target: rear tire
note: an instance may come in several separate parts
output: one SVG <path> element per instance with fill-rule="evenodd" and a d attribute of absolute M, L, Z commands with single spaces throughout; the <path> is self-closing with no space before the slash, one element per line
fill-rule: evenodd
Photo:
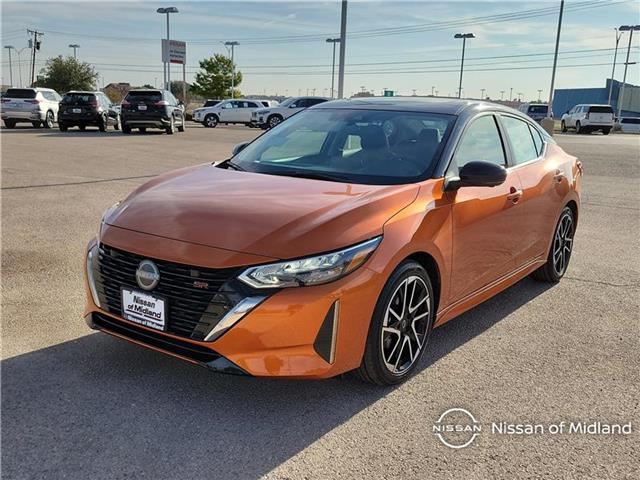
<path fill-rule="evenodd" d="M 105 132 L 107 128 L 107 119 L 103 116 L 99 119 L 98 124 L 98 128 L 100 132 Z"/>
<path fill-rule="evenodd" d="M 117 115 L 116 119 L 116 123 L 114 125 L 114 129 L 117 131 L 121 129 L 121 119 L 120 115 Z"/>
<path fill-rule="evenodd" d="M 49 129 L 53 128 L 55 121 L 53 112 L 49 110 L 46 114 L 45 121 L 41 124 L 43 124 L 44 128 Z"/>
<path fill-rule="evenodd" d="M 531 277 L 539 281 L 556 283 L 563 277 L 567 270 L 572 251 L 574 234 L 575 234 L 575 221 L 572 210 L 566 205 L 563 210 L 557 223 L 546 263 L 538 269 L 531 273 Z"/>
<path fill-rule="evenodd" d="M 125 134 L 131 134 L 131 127 L 130 127 L 127 125 L 123 124 L 122 127 L 122 133 Z"/>
<path fill-rule="evenodd" d="M 31 122 L 34 129 L 35 128 L 40 128 L 41 126 L 41 122 L 39 121 L 33 121 L 35 122 Z"/>
<path fill-rule="evenodd" d="M 184 132 L 185 130 L 185 121 L 183 117 L 182 122 L 177 128 L 177 131 L 180 132 Z"/>
<path fill-rule="evenodd" d="M 13 120 L 4 120 L 4 124 L 6 128 L 11 129 L 15 128 L 16 124 L 17 123 Z"/>
<path fill-rule="evenodd" d="M 360 367 L 356 370 L 356 374 L 363 380 L 370 383 L 387 386 L 401 383 L 412 375 L 426 349 L 433 325 L 434 313 L 434 295 L 431 281 L 425 269 L 415 261 L 407 260 L 400 264 L 392 274 L 383 289 L 375 307 L 368 333 L 364 356 Z"/>
<path fill-rule="evenodd" d="M 576 134 L 579 134 L 584 133 L 581 127 L 581 125 L 579 121 L 577 121 L 576 124 L 575 128 Z"/>
<path fill-rule="evenodd" d="M 146 127 L 140 127 L 139 130 L 140 133 L 146 133 Z"/>
<path fill-rule="evenodd" d="M 567 132 L 567 128 L 564 120 L 562 121 L 561 122 L 561 131 L 562 133 L 566 133 Z"/>
<path fill-rule="evenodd" d="M 167 126 L 165 130 L 167 134 L 172 135 L 174 134 L 175 130 L 175 119 L 172 117 L 171 117 L 169 126 Z"/>
<path fill-rule="evenodd" d="M 602 130 L 603 135 L 609 135 L 609 134 L 611 130 L 610 128 L 606 128 Z"/>
<path fill-rule="evenodd" d="M 86 129 L 86 125 L 78 125 L 79 130 L 81 131 L 85 131 Z"/>
<path fill-rule="evenodd" d="M 68 126 L 60 122 L 59 123 L 59 129 L 61 132 L 65 132 L 68 131 Z"/>
<path fill-rule="evenodd" d="M 205 127 L 210 128 L 215 128 L 217 125 L 219 121 L 217 115 L 213 114 L 207 114 L 205 118 L 203 124 Z"/>

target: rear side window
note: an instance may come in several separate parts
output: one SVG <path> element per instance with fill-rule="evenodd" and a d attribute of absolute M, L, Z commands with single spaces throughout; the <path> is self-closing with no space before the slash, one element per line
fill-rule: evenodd
<path fill-rule="evenodd" d="M 538 155 L 539 157 L 542 153 L 543 147 L 544 146 L 541 134 L 540 133 L 537 129 L 530 125 L 528 125 L 532 135 L 534 142 Z"/>
<path fill-rule="evenodd" d="M 130 102 L 157 102 L 162 100 L 162 95 L 160 91 L 131 91 L 127 94 L 126 99 Z"/>
<path fill-rule="evenodd" d="M 640 124 L 640 118 L 623 118 L 621 121 L 621 123 L 628 124 Z"/>
<path fill-rule="evenodd" d="M 88 104 L 95 100 L 95 94 L 79 93 L 68 93 L 62 98 L 62 103 L 67 104 Z"/>
<path fill-rule="evenodd" d="M 206 101 L 203 107 L 209 107 L 217 105 L 217 104 L 221 102 L 217 101 L 213 100 L 215 101 Z"/>
<path fill-rule="evenodd" d="M 613 114 L 613 110 L 612 107 L 608 106 L 590 106 L 588 110 L 589 113 L 608 113 Z"/>
<path fill-rule="evenodd" d="M 5 93 L 4 97 L 8 98 L 31 99 L 36 99 L 36 91 L 32 89 L 16 89 L 10 88 Z"/>
<path fill-rule="evenodd" d="M 545 105 L 539 105 L 535 106 L 530 106 L 528 110 L 529 113 L 542 114 L 546 114 L 548 109 L 549 108 Z"/>
<path fill-rule="evenodd" d="M 455 163 L 459 168 L 472 161 L 486 161 L 500 165 L 506 166 L 506 162 L 503 144 L 494 117 L 490 115 L 486 115 L 475 120 L 465 131 L 455 154 Z"/>
<path fill-rule="evenodd" d="M 308 107 L 310 107 L 314 105 L 326 102 L 326 100 L 322 99 L 308 99 L 307 104 Z"/>
<path fill-rule="evenodd" d="M 511 117 L 503 116 L 502 121 L 512 148 L 514 158 L 513 159 L 514 164 L 521 164 L 538 158 L 538 151 L 534 142 L 531 132 L 527 123 L 521 120 Z"/>

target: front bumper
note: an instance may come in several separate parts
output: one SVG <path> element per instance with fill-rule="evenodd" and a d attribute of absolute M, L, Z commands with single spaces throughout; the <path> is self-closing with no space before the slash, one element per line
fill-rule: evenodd
<path fill-rule="evenodd" d="M 129 330 L 132 328 L 168 342 L 179 342 L 199 351 L 209 352 L 224 359 L 216 364 L 214 370 L 220 370 L 216 365 L 228 362 L 246 374 L 265 377 L 308 378 L 327 378 L 352 370 L 360 365 L 373 309 L 384 283 L 382 276 L 364 266 L 344 278 L 328 284 L 309 287 L 283 289 L 271 295 L 213 341 L 196 340 L 164 331 L 160 332 L 125 320 L 119 315 L 105 311 L 94 303 L 85 269 L 87 300 L 84 316 L 90 318 L 107 318 L 122 331 L 114 331 L 113 326 L 103 326 L 94 321 L 92 326 L 133 342 L 212 369 L 211 363 L 177 351 L 151 343 L 146 338 L 133 338 Z M 166 251 L 187 251 L 188 247 L 175 241 L 156 237 L 151 244 L 143 242 L 148 258 L 166 258 Z M 127 240 L 116 247 L 125 250 L 134 248 L 136 237 L 149 237 L 142 234 L 130 233 Z M 193 258 L 187 253 L 182 260 L 185 264 L 193 264 Z M 216 258 L 216 249 L 209 248 L 208 258 Z M 113 245 L 115 237 L 107 240 L 103 235 L 103 241 Z"/>

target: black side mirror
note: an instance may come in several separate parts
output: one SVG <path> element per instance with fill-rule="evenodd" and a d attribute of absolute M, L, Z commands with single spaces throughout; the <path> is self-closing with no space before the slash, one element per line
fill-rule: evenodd
<path fill-rule="evenodd" d="M 453 177 L 447 180 L 445 184 L 445 190 L 456 190 L 462 187 L 474 186 L 487 187 L 492 187 L 500 185 L 506 180 L 507 172 L 504 166 L 485 161 L 471 161 L 466 164 L 460 169 L 458 177 Z"/>
<path fill-rule="evenodd" d="M 243 150 L 250 142 L 244 142 L 237 144 L 233 147 L 232 151 L 232 155 L 234 156 Z"/>

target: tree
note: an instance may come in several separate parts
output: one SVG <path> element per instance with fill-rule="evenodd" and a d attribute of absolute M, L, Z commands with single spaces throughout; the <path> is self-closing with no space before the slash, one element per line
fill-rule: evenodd
<path fill-rule="evenodd" d="M 171 81 L 170 89 L 172 94 L 177 98 L 181 100 L 185 103 L 188 101 L 183 97 L 183 83 L 180 79 L 180 81 Z M 187 96 L 189 96 L 191 92 L 192 86 L 187 82 L 185 82 L 186 92 Z"/>
<path fill-rule="evenodd" d="M 41 71 L 35 86 L 51 88 L 61 93 L 73 90 L 93 90 L 97 83 L 98 74 L 89 63 L 78 61 L 72 57 L 57 57 L 48 59 L 45 66 Z"/>
<path fill-rule="evenodd" d="M 200 95 L 206 98 L 224 98 L 231 95 L 231 90 L 233 70 L 233 64 L 229 58 L 220 54 L 213 55 L 215 56 L 199 61 L 201 71 L 197 73 L 191 89 L 193 93 Z M 234 81 L 234 90 L 242 81 L 242 73 L 236 70 L 233 77 Z M 235 96 L 238 96 L 239 91 L 235 90 Z"/>

